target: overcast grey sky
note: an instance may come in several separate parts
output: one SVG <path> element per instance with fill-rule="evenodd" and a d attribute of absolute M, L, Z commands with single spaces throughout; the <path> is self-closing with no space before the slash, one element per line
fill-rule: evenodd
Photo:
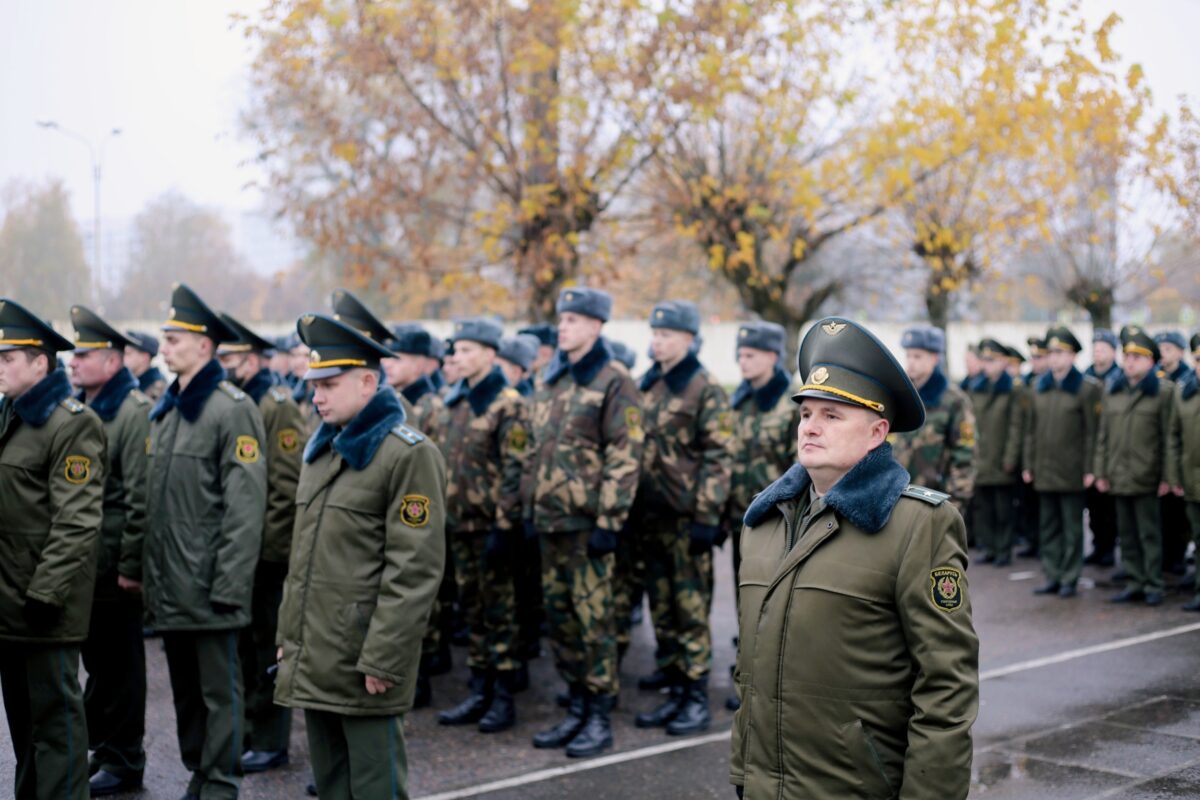
<path fill-rule="evenodd" d="M 246 101 L 246 69 L 251 54 L 247 41 L 229 24 L 231 12 L 252 13 L 260 3 L 256 0 L 0 0 L 0 186 L 14 178 L 63 177 L 71 193 L 77 218 L 92 218 L 90 159 L 84 146 L 36 126 L 35 120 L 52 119 L 95 140 L 114 126 L 124 132 L 107 144 L 104 164 L 103 217 L 132 217 L 151 197 L 175 187 L 198 202 L 227 209 L 256 209 L 261 198 L 245 185 L 256 178 L 256 169 L 244 163 L 254 150 L 238 133 L 237 116 Z M 1200 27 L 1200 0 L 1083 0 L 1087 12 L 1095 23 L 1115 9 L 1124 19 L 1113 44 L 1128 60 L 1143 63 L 1159 103 L 1170 107 L 1181 92 L 1200 100 L 1200 49 L 1194 42 Z"/>

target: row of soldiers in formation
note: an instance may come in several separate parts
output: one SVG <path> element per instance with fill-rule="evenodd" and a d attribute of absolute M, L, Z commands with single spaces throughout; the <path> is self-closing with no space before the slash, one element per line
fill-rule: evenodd
<path fill-rule="evenodd" d="M 918 387 L 929 416 L 922 431 L 892 441 L 897 457 L 920 483 L 950 493 L 966 519 L 975 545 L 983 551 L 982 561 L 1005 567 L 1011 563 L 1015 529 L 1022 524 L 1030 544 L 1025 554 L 1040 555 L 1046 581 L 1035 593 L 1074 597 L 1084 562 L 1112 567 L 1114 546 L 1120 542 L 1122 591 L 1110 599 L 1118 603 L 1143 602 L 1154 607 L 1163 603 L 1164 573 L 1185 574 L 1185 554 L 1192 534 L 1200 536 L 1200 403 L 1197 374 L 1187 363 L 1187 352 L 1200 361 L 1200 336 L 1168 331 L 1153 335 L 1131 324 L 1117 333 L 1097 328 L 1092 341 L 1093 364 L 1082 371 L 1075 364 L 1083 345 L 1067 327 L 1051 327 L 1043 338 L 1028 339 L 1031 368 L 1023 372 L 1024 356 L 1016 349 L 989 337 L 967 350 L 967 376 L 957 386 L 949 382 L 938 365 L 946 345 L 938 328 L 915 329 L 904 333 L 908 373 Z M 1093 552 L 1084 559 L 1084 508 L 1093 534 Z M 1200 581 L 1194 598 L 1182 608 L 1200 612 Z"/>

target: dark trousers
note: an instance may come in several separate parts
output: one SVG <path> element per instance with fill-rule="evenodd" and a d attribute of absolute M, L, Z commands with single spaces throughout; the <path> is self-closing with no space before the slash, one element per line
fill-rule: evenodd
<path fill-rule="evenodd" d="M 1013 485 L 1000 485 L 998 486 L 977 486 L 975 491 L 974 522 L 980 545 L 989 554 L 997 558 L 1011 559 L 1014 518 Z"/>
<path fill-rule="evenodd" d="M 1117 540 L 1117 523 L 1114 497 L 1110 494 L 1102 493 L 1093 488 L 1088 490 L 1086 495 L 1089 523 L 1093 536 L 1093 552 L 1102 555 L 1111 555 L 1115 548 Z"/>
<path fill-rule="evenodd" d="M 1029 547 L 1039 548 L 1041 521 L 1040 517 L 1039 494 L 1032 485 L 1022 482 L 1015 488 L 1016 506 L 1016 516 L 1014 524 L 1015 534 L 1025 539 Z"/>
<path fill-rule="evenodd" d="M 205 800 L 231 800 L 237 797 L 242 775 L 241 759 L 243 732 L 243 691 L 238 652 L 239 630 L 164 632 L 163 636 L 176 714 L 177 733 L 182 762 L 193 774 L 187 790 Z"/>
<path fill-rule="evenodd" d="M 1163 592 L 1164 587 L 1162 564 L 1162 536 L 1159 498 L 1152 494 L 1131 496 L 1115 496 L 1123 568 L 1129 577 L 1125 588 L 1137 591 Z"/>
<path fill-rule="evenodd" d="M 78 679 L 79 647 L 73 644 L 37 645 L 5 641 L 0 643 L 0 684 L 16 762 L 14 797 L 18 800 L 84 800 L 89 797 L 87 751 L 87 734 L 83 701 Z"/>
<path fill-rule="evenodd" d="M 1045 575 L 1049 581 L 1069 586 L 1076 585 L 1082 571 L 1083 557 L 1083 516 L 1085 501 L 1084 492 L 1039 492 L 1038 497 L 1040 517 L 1040 555 Z"/>
<path fill-rule="evenodd" d="M 1188 544 L 1191 540 L 1191 532 L 1184 498 L 1169 493 L 1160 499 L 1163 540 L 1163 562 L 1165 569 L 1183 565 Z"/>
<path fill-rule="evenodd" d="M 144 735 L 145 731 L 146 675 L 141 596 L 116 589 L 116 576 L 104 581 L 93 602 L 88 637 L 81 647 L 82 662 L 88 674 L 84 697 L 92 770 L 102 769 L 121 777 L 143 773 L 145 766 Z"/>
<path fill-rule="evenodd" d="M 519 660 L 530 660 L 537 657 L 540 646 L 541 628 L 545 618 L 542 583 L 540 536 L 527 537 L 521 536 L 515 566 L 514 583 L 517 629 L 517 652 Z"/>
<path fill-rule="evenodd" d="M 1196 567 L 1194 576 L 1195 582 L 1194 592 L 1196 600 L 1200 600 L 1200 502 L 1195 502 L 1189 501 L 1186 506 L 1187 512 L 1190 522 L 1190 527 L 1196 547 Z"/>
<path fill-rule="evenodd" d="M 338 800 L 407 800 L 407 763 L 402 716 L 364 717 L 346 716 L 324 711 L 305 710 L 305 719 L 315 785 L 320 797 Z"/>
<path fill-rule="evenodd" d="M 274 677 L 267 672 L 276 662 L 276 650 L 275 638 L 287 564 L 261 562 L 257 566 L 251 604 L 252 619 L 250 625 L 241 631 L 239 647 L 243 684 L 245 688 L 245 736 L 244 749 L 270 752 L 287 751 L 289 743 L 292 717 L 292 710 L 274 704 Z"/>

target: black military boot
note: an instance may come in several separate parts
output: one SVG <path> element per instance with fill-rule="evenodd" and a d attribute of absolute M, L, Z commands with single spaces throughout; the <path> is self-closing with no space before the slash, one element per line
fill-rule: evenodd
<path fill-rule="evenodd" d="M 513 674 L 513 692 L 517 693 L 525 691 L 529 688 L 530 682 L 530 676 L 527 662 L 521 661 L 518 665 Z"/>
<path fill-rule="evenodd" d="M 593 695 L 588 697 L 586 718 L 582 728 L 566 747 L 566 754 L 570 757 L 576 758 L 596 755 L 612 747 L 613 743 L 610 721 L 610 711 L 613 706 L 613 697 L 606 695 Z"/>
<path fill-rule="evenodd" d="M 682 680 L 672 676 L 672 682 L 667 699 L 652 710 L 638 714 L 635 718 L 635 727 L 642 728 L 663 727 L 672 721 L 683 706 L 685 698 L 684 684 Z"/>
<path fill-rule="evenodd" d="M 567 715 L 565 719 L 551 728 L 538 733 L 533 737 L 532 742 L 535 748 L 543 749 L 563 747 L 573 740 L 584 726 L 589 696 L 583 686 L 576 684 L 571 684 L 568 689 Z"/>
<path fill-rule="evenodd" d="M 707 675 L 699 679 L 688 682 L 684 691 L 684 702 L 674 717 L 667 725 L 667 733 L 671 735 L 688 735 L 702 732 L 708 729 L 711 721 L 707 689 L 708 679 Z"/>
<path fill-rule="evenodd" d="M 438 716 L 438 724 L 452 726 L 478 723 L 491 705 L 495 682 L 495 675 L 486 670 L 472 668 L 469 684 L 470 695 L 456 707 L 441 712 Z"/>
<path fill-rule="evenodd" d="M 507 670 L 499 672 L 495 683 L 492 700 L 486 712 L 479 721 L 478 728 L 481 733 L 494 733 L 509 729 L 515 725 L 516 719 L 515 705 L 513 695 L 515 688 L 515 675 L 514 671 Z"/>
<path fill-rule="evenodd" d="M 671 677 L 665 670 L 656 669 L 653 673 L 640 677 L 637 682 L 639 690 L 656 691 L 671 685 Z"/>

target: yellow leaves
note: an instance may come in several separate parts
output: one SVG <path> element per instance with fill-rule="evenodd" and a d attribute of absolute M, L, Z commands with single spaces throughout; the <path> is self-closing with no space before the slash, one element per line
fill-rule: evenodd
<path fill-rule="evenodd" d="M 1119 58 L 1111 47 L 1109 40 L 1112 32 L 1121 21 L 1121 17 L 1114 12 L 1109 15 L 1095 32 L 1093 36 L 1095 47 L 1103 63 L 1111 63 Z"/>
<path fill-rule="evenodd" d="M 344 141 L 334 143 L 331 149 L 332 154 L 337 158 L 352 165 L 357 159 L 359 151 L 358 145 L 352 141 Z"/>

